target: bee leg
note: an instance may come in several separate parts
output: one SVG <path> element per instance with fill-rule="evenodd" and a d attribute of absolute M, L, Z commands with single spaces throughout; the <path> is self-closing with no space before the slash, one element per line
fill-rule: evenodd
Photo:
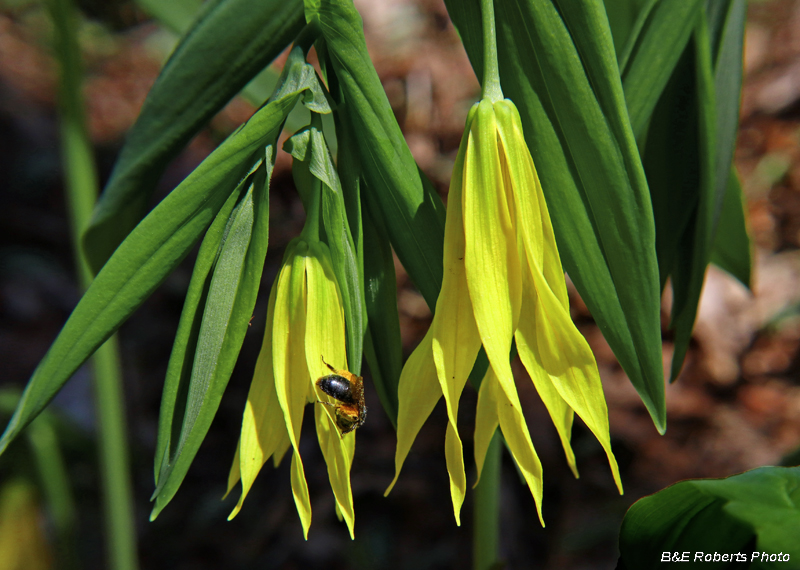
<path fill-rule="evenodd" d="M 325 361 L 323 356 L 321 356 L 322 361 L 326 366 L 329 370 L 336 374 L 338 374 L 339 371 L 335 368 L 329 364 Z"/>

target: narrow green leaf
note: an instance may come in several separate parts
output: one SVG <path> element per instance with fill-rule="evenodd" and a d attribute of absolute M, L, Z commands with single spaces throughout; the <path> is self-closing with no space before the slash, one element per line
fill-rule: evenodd
<path fill-rule="evenodd" d="M 740 182 L 736 172 L 733 168 L 728 178 L 728 184 L 723 203 L 711 256 L 711 261 L 729 273 L 741 282 L 746 287 L 751 288 L 752 254 L 752 247 L 745 222 L 745 205 Z"/>
<path fill-rule="evenodd" d="M 431 308 L 435 307 L 442 280 L 443 241 L 445 212 L 442 202 L 431 186 L 426 184 L 406 144 L 366 48 L 361 19 L 350 0 L 315 0 L 306 4 L 307 19 L 318 23 L 332 65 L 329 74 L 334 73 L 347 102 L 346 107 L 340 111 L 343 119 L 349 122 L 356 137 L 365 181 L 372 191 L 364 194 L 364 199 L 375 216 L 375 223 L 384 226 L 399 258 Z"/>
<path fill-rule="evenodd" d="M 212 221 L 229 196 L 231 191 L 246 173 L 268 142 L 277 138 L 286 116 L 301 96 L 305 96 L 307 105 L 311 104 L 321 109 L 328 108 L 313 68 L 304 61 L 302 50 L 296 49 L 290 56 L 285 67 L 280 90 L 269 103 L 257 112 L 209 156 L 134 229 L 108 261 L 86 292 L 48 352 L 28 382 L 19 406 L 0 440 L 0 453 L 47 404 L 67 380 L 93 353 L 149 296 L 186 255 Z"/>
<path fill-rule="evenodd" d="M 665 286 L 680 254 L 687 254 L 678 246 L 685 233 L 692 231 L 689 225 L 697 209 L 701 174 L 698 126 L 697 75 L 695 68 L 694 43 L 686 47 L 659 99 L 651 117 L 644 146 L 644 163 L 649 185 L 656 226 L 656 249 L 659 265 L 661 289 Z"/>
<path fill-rule="evenodd" d="M 216 113 L 258 72 L 276 57 L 300 31 L 302 24 L 302 2 L 298 0 L 229 0 L 212 5 L 179 44 L 148 95 L 138 120 L 130 131 L 109 182 L 101 197 L 84 240 L 84 245 L 91 267 L 96 272 L 144 215 L 154 188 L 165 167 L 212 116 Z"/>
<path fill-rule="evenodd" d="M 603 0 L 613 38 L 614 46 L 619 62 L 623 61 L 622 55 L 628 43 L 628 39 L 633 35 L 638 35 L 641 25 L 640 21 L 658 0 Z"/>
<path fill-rule="evenodd" d="M 722 201 L 715 194 L 726 189 L 716 186 L 716 117 L 712 61 L 706 20 L 701 12 L 693 36 L 694 66 L 696 81 L 697 128 L 696 132 L 699 164 L 697 194 L 697 206 L 694 217 L 678 245 L 679 253 L 672 273 L 673 301 L 671 325 L 675 332 L 673 358 L 671 368 L 671 381 L 675 380 L 680 372 L 691 337 L 706 271 L 713 245 L 715 204 Z M 670 226 L 663 231 L 674 231 Z"/>
<path fill-rule="evenodd" d="M 705 566 L 710 562 L 723 562 L 721 567 L 758 569 L 775 568 L 793 568 L 800 557 L 800 488 L 800 467 L 763 467 L 724 479 L 707 479 L 683 481 L 636 502 L 629 510 L 622 523 L 619 545 L 621 555 L 618 568 L 624 570 L 645 570 L 665 567 L 662 555 L 689 552 L 689 562 Z M 784 557 L 780 562 L 775 559 L 779 553 Z M 740 555 L 731 561 L 731 553 Z M 721 555 L 729 555 L 725 561 Z"/>
<path fill-rule="evenodd" d="M 625 50 L 630 54 L 620 66 L 623 85 L 633 132 L 638 140 L 643 134 L 648 120 L 669 77 L 691 35 L 697 16 L 703 5 L 702 0 L 683 0 L 679 2 L 658 2 L 647 16 L 647 20 L 643 25 L 641 33 L 628 39 L 630 47 Z"/>
<path fill-rule="evenodd" d="M 198 253 L 183 308 L 167 370 L 160 407 L 159 426 L 154 466 L 155 470 L 155 481 L 157 485 L 162 467 L 162 461 L 175 453 L 175 449 L 168 449 L 170 442 L 177 443 L 180 434 L 181 422 L 172 420 L 174 416 L 183 417 L 197 342 L 214 266 L 219 255 L 222 242 L 230 224 L 232 211 L 239 201 L 242 193 L 250 179 L 248 175 L 230 195 L 206 233 Z"/>
<path fill-rule="evenodd" d="M 398 404 L 398 396 L 397 389 L 403 365 L 402 347 L 397 300 L 396 277 L 394 267 L 394 260 L 388 238 L 380 232 L 373 222 L 369 210 L 365 209 L 362 217 L 364 234 L 364 278 L 368 324 L 365 342 L 365 354 L 376 389 L 383 407 L 392 423 L 396 427 Z"/>
<path fill-rule="evenodd" d="M 641 165 L 628 124 L 609 31 L 600 2 L 547 2 L 497 4 L 498 40 L 501 81 L 505 95 L 519 107 L 526 139 L 534 160 L 548 204 L 564 266 L 652 416 L 658 430 L 666 429 L 659 315 L 660 303 L 652 210 Z M 482 44 L 478 4 L 474 2 L 446 2 L 478 76 L 482 74 Z"/>
<path fill-rule="evenodd" d="M 208 288 L 205 307 L 197 338 L 192 369 L 181 417 L 174 414 L 170 417 L 173 426 L 163 425 L 167 421 L 160 419 L 159 431 L 170 435 L 170 442 L 165 448 L 154 494 L 155 503 L 151 516 L 151 521 L 165 507 L 177 491 L 213 420 L 239 354 L 254 309 L 268 246 L 269 208 L 269 184 L 276 154 L 275 141 L 266 148 L 263 163 L 250 178 L 246 193 L 231 214 L 231 220 L 220 243 L 219 253 Z M 176 422 L 181 423 L 177 441 L 172 440 Z"/>
<path fill-rule="evenodd" d="M 716 110 L 716 150 L 714 219 L 716 224 L 722 210 L 732 164 L 738 128 L 743 69 L 743 50 L 747 0 L 727 0 L 723 2 L 711 2 L 707 4 L 710 33 L 710 47 L 713 58 L 714 74 L 714 87 Z"/>

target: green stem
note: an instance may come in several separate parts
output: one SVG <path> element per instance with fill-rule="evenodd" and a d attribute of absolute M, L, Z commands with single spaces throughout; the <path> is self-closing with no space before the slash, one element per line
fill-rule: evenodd
<path fill-rule="evenodd" d="M 80 50 L 77 37 L 77 15 L 71 0 L 47 0 L 55 31 L 55 50 L 60 64 L 60 81 L 59 92 L 62 159 L 69 207 L 74 255 L 82 287 L 87 289 L 93 278 L 81 246 L 81 237 L 90 220 L 98 192 L 97 174 L 91 145 L 87 135 L 81 88 L 82 82 L 82 68 Z M 96 351 L 93 360 L 95 389 L 103 496 L 108 544 L 109 567 L 115 570 L 136 570 L 138 566 L 133 500 L 119 359 L 117 337 L 113 337 Z"/>
<path fill-rule="evenodd" d="M 475 489 L 475 503 L 473 517 L 473 570 L 488 570 L 496 566 L 498 561 L 499 523 L 500 485 L 502 438 L 500 433 L 496 430 L 487 451 L 479 483 Z"/>
<path fill-rule="evenodd" d="M 481 0 L 481 5 L 484 53 L 483 62 L 484 66 L 483 75 L 482 98 L 495 102 L 503 100 L 503 94 L 500 83 L 499 70 L 497 51 L 495 18 L 494 13 L 494 0 Z"/>

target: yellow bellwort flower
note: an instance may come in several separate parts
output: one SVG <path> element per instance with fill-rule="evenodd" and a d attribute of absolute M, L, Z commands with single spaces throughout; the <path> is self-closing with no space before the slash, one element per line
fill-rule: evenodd
<path fill-rule="evenodd" d="M 334 402 L 331 398 L 319 390 L 315 383 L 318 378 L 330 373 L 323 360 L 338 368 L 347 369 L 345 346 L 345 324 L 340 291 L 332 268 L 328 247 L 322 242 L 305 240 L 301 235 L 287 247 L 281 271 L 272 288 L 268 305 L 267 324 L 262 348 L 258 358 L 243 417 L 241 436 L 229 477 L 228 492 L 241 480 L 243 493 L 228 520 L 237 514 L 261 467 L 272 456 L 276 467 L 287 450 L 292 447 L 291 485 L 296 506 L 306 539 L 311 520 L 311 507 L 299 446 L 302 422 L 306 404 L 314 404 L 316 429 L 320 447 L 327 465 L 329 479 L 335 496 L 337 516 L 345 520 L 352 539 L 354 523 L 353 501 L 349 477 L 355 448 L 355 432 L 340 436 L 331 406 L 315 405 L 317 401 Z"/>
<path fill-rule="evenodd" d="M 521 359 L 557 429 L 571 470 L 578 476 L 570 439 L 574 412 L 578 414 L 604 447 L 618 490 L 623 492 L 617 465 L 611 450 L 607 409 L 594 356 L 571 319 L 564 276 L 548 211 L 531 155 L 524 140 L 519 113 L 511 100 L 482 100 L 471 108 L 451 179 L 445 229 L 443 282 L 431 327 L 402 370 L 398 391 L 399 402 L 395 477 L 385 494 L 391 491 L 417 433 L 442 394 L 445 398 L 448 417 L 445 452 L 456 521 L 460 524 L 460 511 L 466 491 L 462 444 L 457 429 L 458 401 L 481 346 L 485 348 L 490 365 L 478 393 L 474 446 L 479 478 L 491 437 L 498 425 L 533 495 L 541 523 L 542 470 L 523 415 L 509 360 L 513 338 Z"/>

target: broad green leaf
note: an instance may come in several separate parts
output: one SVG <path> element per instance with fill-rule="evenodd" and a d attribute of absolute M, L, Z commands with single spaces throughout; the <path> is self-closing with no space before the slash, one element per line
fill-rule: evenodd
<path fill-rule="evenodd" d="M 313 67 L 305 63 L 301 50 L 297 49 L 290 56 L 285 67 L 280 90 L 269 103 L 257 112 L 213 152 L 131 232 L 93 281 L 29 381 L 19 405 L 0 441 L 0 453 L 45 406 L 72 375 L 119 327 L 149 296 L 186 255 L 207 228 L 240 180 L 247 172 L 268 143 L 277 137 L 287 114 L 301 97 L 307 98 L 305 105 L 327 110 L 327 102 L 318 83 Z"/>
<path fill-rule="evenodd" d="M 406 144 L 366 48 L 360 16 L 350 0 L 315 0 L 307 2 L 306 13 L 308 21 L 317 23 L 332 65 L 327 74 L 334 74 L 348 104 L 340 112 L 343 120 L 347 120 L 356 136 L 364 179 L 370 191 L 362 194 L 375 219 L 375 223 L 384 226 L 399 258 L 430 307 L 434 308 L 442 280 L 442 255 L 445 211 L 441 200 L 419 170 Z"/>
<path fill-rule="evenodd" d="M 136 124 L 128 133 L 126 142 L 96 209 L 90 226 L 84 238 L 84 245 L 91 266 L 96 272 L 145 214 L 153 191 L 166 166 L 210 118 L 215 114 L 258 72 L 276 57 L 299 32 L 302 25 L 302 3 L 298 0 L 227 0 L 212 5 L 184 38 L 165 66 L 147 98 Z"/>
<path fill-rule="evenodd" d="M 600 2 L 545 2 L 523 4 L 503 3 L 497 4 L 498 42 L 501 82 L 505 95 L 519 107 L 526 139 L 543 186 L 564 266 L 652 416 L 658 430 L 666 429 L 659 315 L 660 300 L 652 212 L 642 168 L 628 123 L 609 30 Z M 478 2 L 446 2 L 478 76 L 482 74 L 482 43 Z"/>
<path fill-rule="evenodd" d="M 622 523 L 619 545 L 621 555 L 617 568 L 623 570 L 646 570 L 664 567 L 663 554 L 689 552 L 689 567 L 708 567 L 705 556 L 719 554 L 715 567 L 760 569 L 773 568 L 795 568 L 800 555 L 800 489 L 800 467 L 763 467 L 723 479 L 706 479 L 682 481 L 637 502 L 630 508 Z M 731 559 L 721 561 L 722 554 L 740 553 L 747 557 L 741 564 L 731 564 Z M 783 562 L 776 562 L 779 553 L 787 557 Z"/>
<path fill-rule="evenodd" d="M 276 140 L 266 148 L 266 154 L 254 174 L 248 177 L 246 193 L 233 211 L 219 245 L 219 252 L 207 290 L 205 306 L 195 345 L 194 356 L 185 402 L 181 402 L 180 415 L 168 414 L 173 426 L 166 425 L 166 418 L 160 418 L 159 432 L 175 437 L 177 441 L 170 440 L 164 448 L 151 519 L 155 518 L 171 499 L 179 487 L 213 420 L 239 354 L 255 304 L 268 245 L 269 211 L 269 184 L 276 153 Z M 176 423 L 180 424 L 180 431 L 176 432 Z"/>
<path fill-rule="evenodd" d="M 745 206 L 740 183 L 736 171 L 732 170 L 728 179 L 728 187 L 724 198 L 713 247 L 711 254 L 711 261 L 732 275 L 747 287 L 751 288 L 752 252 L 752 247 L 748 233 L 745 218 Z"/>
<path fill-rule="evenodd" d="M 702 10 L 703 0 L 681 0 L 680 2 L 662 1 L 652 5 L 652 10 L 642 12 L 645 21 L 641 23 L 641 30 L 638 34 L 630 36 L 620 64 L 620 71 L 631 125 L 637 140 L 641 138 L 646 128 L 647 123 L 663 89 L 666 84 L 692 33 L 698 13 Z"/>
<path fill-rule="evenodd" d="M 329 246 L 333 268 L 342 295 L 346 325 L 346 340 L 348 364 L 353 374 L 360 375 L 366 319 L 362 278 L 357 253 L 348 222 L 342 188 L 322 131 L 320 116 L 315 114 L 311 125 L 288 140 L 285 149 L 293 155 L 293 172 L 295 176 L 312 177 L 318 181 L 322 195 L 321 208 L 322 228 L 324 232 L 323 240 Z"/>

